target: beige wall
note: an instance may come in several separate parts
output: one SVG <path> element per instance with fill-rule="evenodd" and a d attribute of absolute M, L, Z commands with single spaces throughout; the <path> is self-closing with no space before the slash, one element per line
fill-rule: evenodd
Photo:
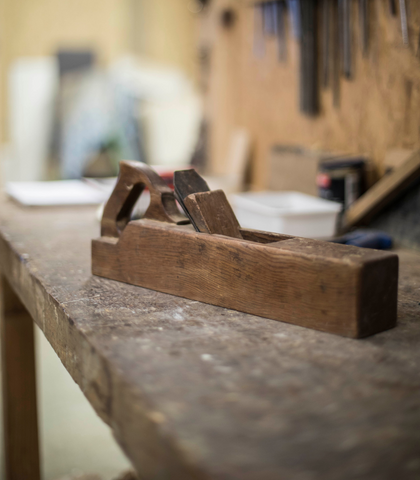
<path fill-rule="evenodd" d="M 197 58 L 196 31 L 196 15 L 194 14 L 195 0 L 131 0 L 132 12 L 132 19 L 131 42 L 136 52 L 161 62 L 179 67 L 195 80 L 197 76 Z"/>
<path fill-rule="evenodd" d="M 7 78 L 9 66 L 17 58 L 23 56 L 37 56 L 53 54 L 60 46 L 71 47 L 92 47 L 97 50 L 100 62 L 108 62 L 129 48 L 129 0 L 0 0 L 1 9 L 0 40 L 0 61 L 2 140 L 7 140 L 6 116 L 7 110 Z"/>
<path fill-rule="evenodd" d="M 100 63 L 105 63 L 128 51 L 179 67 L 191 76 L 195 78 L 195 18 L 190 9 L 195 3 L 191 0 L 0 0 L 0 62 L 1 142 L 7 141 L 7 74 L 10 64 L 20 56 L 52 55 L 59 47 L 92 47 L 97 51 Z"/>

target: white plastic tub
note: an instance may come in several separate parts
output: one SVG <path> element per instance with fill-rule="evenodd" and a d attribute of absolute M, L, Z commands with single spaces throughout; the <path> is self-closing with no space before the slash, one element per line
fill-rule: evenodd
<path fill-rule="evenodd" d="M 242 227 L 303 237 L 315 238 L 332 237 L 336 231 L 337 216 L 342 208 L 341 204 L 316 197 L 297 192 L 269 192 L 253 192 L 231 195 L 231 202 L 238 220 Z"/>

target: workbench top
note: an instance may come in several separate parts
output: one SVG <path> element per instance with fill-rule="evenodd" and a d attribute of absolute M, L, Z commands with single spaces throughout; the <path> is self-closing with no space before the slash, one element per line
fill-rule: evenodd
<path fill-rule="evenodd" d="M 400 250 L 400 278 L 398 324 L 395 329 L 361 340 L 348 339 L 205 304 L 93 276 L 90 270 L 90 240 L 99 235 L 99 225 L 92 207 L 25 209 L 5 200 L 0 205 L 0 269 L 14 288 L 65 366 L 102 419 L 111 427 L 117 440 L 144 479 L 328 480 L 355 479 L 383 480 L 420 479 L 420 255 Z"/>

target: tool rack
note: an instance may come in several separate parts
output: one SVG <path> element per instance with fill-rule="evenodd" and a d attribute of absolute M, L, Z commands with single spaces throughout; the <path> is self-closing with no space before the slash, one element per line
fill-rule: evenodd
<path fill-rule="evenodd" d="M 327 42 L 326 38 L 337 36 L 340 21 L 330 22 L 330 32 L 323 32 L 323 2 L 317 1 L 317 39 L 318 67 L 313 79 L 318 82 L 317 94 L 311 96 L 300 80 L 302 65 L 300 42 L 293 34 L 289 12 L 286 12 L 286 41 L 284 62 L 279 57 L 278 40 L 275 35 L 265 35 L 263 52 L 259 56 L 255 51 L 255 4 L 260 2 L 213 0 L 200 15 L 202 35 L 201 48 L 208 53 L 202 72 L 207 108 L 207 115 L 211 123 L 209 144 L 213 171 L 223 171 L 223 163 L 229 143 L 229 132 L 239 126 L 247 129 L 254 142 L 253 186 L 265 189 L 267 159 L 269 151 L 274 144 L 298 145 L 330 151 L 351 152 L 372 158 L 379 169 L 387 148 L 420 148 L 420 119 L 417 114 L 420 107 L 420 65 L 419 58 L 420 4 L 412 0 L 406 0 L 408 31 L 404 41 L 399 2 L 396 2 L 395 16 L 391 11 L 389 2 L 384 0 L 370 0 L 364 22 L 360 15 L 362 2 L 350 2 L 349 44 L 351 51 L 351 68 L 345 71 L 342 61 L 325 63 L 321 52 L 328 47 L 330 59 L 341 55 L 341 40 Z M 227 8 L 233 12 L 234 21 L 226 26 L 220 19 Z M 368 36 L 363 35 L 363 22 L 367 28 Z M 307 115 L 308 111 L 311 107 L 317 115 Z M 338 7 L 341 2 L 333 1 L 328 2 Z"/>

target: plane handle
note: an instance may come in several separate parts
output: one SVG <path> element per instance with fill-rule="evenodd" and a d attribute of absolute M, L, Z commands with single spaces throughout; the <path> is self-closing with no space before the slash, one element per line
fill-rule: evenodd
<path fill-rule="evenodd" d="M 113 191 L 105 206 L 101 222 L 101 236 L 115 237 L 119 237 L 130 219 L 135 204 L 146 187 L 150 190 L 150 204 L 143 218 L 175 224 L 182 224 L 189 223 L 187 219 L 180 213 L 176 204 L 174 193 L 170 188 L 155 171 L 143 162 L 127 161 L 121 161 L 119 174 L 117 182 Z"/>

